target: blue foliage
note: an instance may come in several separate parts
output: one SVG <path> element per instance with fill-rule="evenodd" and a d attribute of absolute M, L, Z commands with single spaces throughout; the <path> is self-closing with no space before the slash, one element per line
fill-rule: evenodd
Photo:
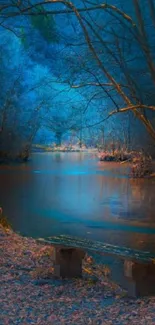
<path fill-rule="evenodd" d="M 39 1 L 35 0 L 31 9 L 29 2 L 14 5 L 8 0 L 8 6 L 2 6 L 0 14 L 0 42 L 1 50 L 0 54 L 1 72 L 0 84 L 1 88 L 0 105 L 0 151 L 7 151 L 20 154 L 25 146 L 30 147 L 33 141 L 37 141 L 37 133 L 42 126 L 41 135 L 44 128 L 46 134 L 52 133 L 60 143 L 60 135 L 65 134 L 69 137 L 74 134 L 81 139 L 81 128 L 86 142 L 90 143 L 90 136 L 93 143 L 99 142 L 103 136 L 101 130 L 104 126 L 104 135 L 108 142 L 115 141 L 128 146 L 136 129 L 135 142 L 139 141 L 138 136 L 144 134 L 144 125 L 155 141 L 155 127 L 154 110 L 144 108 L 132 111 L 125 115 L 114 117 L 104 123 L 107 116 L 114 110 L 118 111 L 130 104 L 135 105 L 154 105 L 155 97 L 154 92 L 155 72 L 154 68 L 155 54 L 155 17 L 153 9 L 148 6 L 146 0 L 138 6 L 136 1 L 128 2 L 121 0 L 109 0 L 105 4 L 116 6 L 116 10 L 109 8 L 91 11 L 84 11 L 80 14 L 85 30 L 76 15 L 71 13 L 53 15 L 53 10 L 58 11 L 68 10 L 65 5 L 58 3 L 45 3 L 40 5 Z M 90 4 L 84 5 L 83 1 L 77 0 L 73 5 L 85 9 L 94 6 Z M 122 94 L 114 84 L 114 80 L 121 89 Z M 73 89 L 72 85 L 81 85 Z M 109 86 L 101 86 L 109 82 Z M 90 131 L 90 126 L 94 127 Z"/>

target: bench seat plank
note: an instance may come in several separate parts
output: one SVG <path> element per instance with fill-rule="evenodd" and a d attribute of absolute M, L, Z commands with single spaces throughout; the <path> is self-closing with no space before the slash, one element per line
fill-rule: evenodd
<path fill-rule="evenodd" d="M 37 239 L 41 242 L 51 244 L 62 247 L 79 248 L 85 250 L 89 250 L 97 252 L 102 254 L 112 255 L 116 257 L 120 257 L 124 259 L 133 260 L 131 261 L 137 260 L 146 263 L 150 262 L 155 264 L 155 254 L 153 254 L 147 251 L 142 251 L 124 247 L 122 247 L 101 242 L 71 236 L 67 235 L 58 235 L 60 236 L 56 236 L 44 238 Z"/>

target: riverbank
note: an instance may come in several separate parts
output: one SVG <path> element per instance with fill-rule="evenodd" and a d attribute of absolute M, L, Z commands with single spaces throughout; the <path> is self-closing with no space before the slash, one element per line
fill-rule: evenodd
<path fill-rule="evenodd" d="M 52 275 L 52 262 L 50 258 L 52 246 L 43 246 L 31 238 L 22 237 L 11 230 L 6 230 L 0 226 L 0 240 L 1 254 L 0 279 L 1 283 L 0 288 L 0 302 L 1 306 L 0 317 L 0 324 L 7 325 L 21 324 L 22 325 L 32 324 L 41 325 L 66 325 L 70 324 L 74 325 L 95 324 L 110 325 L 126 324 L 151 325 L 155 324 L 155 298 L 129 299 L 125 296 L 125 292 L 107 279 L 106 274 L 109 270 L 101 265 L 97 265 L 90 257 L 86 258 L 83 264 L 83 279 L 77 280 L 64 280 L 54 279 Z"/>
<path fill-rule="evenodd" d="M 77 146 L 62 146 L 58 147 L 58 146 L 56 147 L 55 145 L 55 147 L 43 145 L 33 145 L 32 147 L 32 151 L 35 152 L 68 152 L 72 153 L 77 152 L 87 152 L 98 153 L 98 149 L 96 148 L 84 148 L 86 147 L 81 148 Z"/>

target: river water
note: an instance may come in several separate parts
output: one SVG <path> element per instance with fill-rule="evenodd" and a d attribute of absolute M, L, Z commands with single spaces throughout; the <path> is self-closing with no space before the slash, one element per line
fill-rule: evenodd
<path fill-rule="evenodd" d="M 26 236 L 39 237 L 50 236 L 60 234 L 68 234 L 102 241 L 119 245 L 124 245 L 139 249 L 148 249 L 155 252 L 155 180 L 151 179 L 147 180 L 131 180 L 128 176 L 130 170 L 130 166 L 126 164 L 122 165 L 115 163 L 109 163 L 99 162 L 97 158 L 89 153 L 34 153 L 30 162 L 26 164 L 10 166 L 11 165 L 0 165 L 0 204 L 12 225 L 15 230 Z"/>

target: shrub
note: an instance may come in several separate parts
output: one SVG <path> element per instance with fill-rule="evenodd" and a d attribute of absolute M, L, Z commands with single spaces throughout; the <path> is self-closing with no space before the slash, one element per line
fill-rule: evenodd
<path fill-rule="evenodd" d="M 131 177 L 136 178 L 140 178 L 151 175 L 152 171 L 152 158 L 149 156 L 142 153 L 137 153 L 137 155 L 133 158 L 132 162 Z"/>
<path fill-rule="evenodd" d="M 109 162 L 111 161 L 120 162 L 130 160 L 132 159 L 132 153 L 124 152 L 116 150 L 115 151 L 114 153 L 106 152 L 101 152 L 99 155 L 100 162 L 101 161 L 105 161 Z"/>
<path fill-rule="evenodd" d="M 11 229 L 11 226 L 7 218 L 7 217 L 2 214 L 2 208 L 0 208 L 0 224 L 3 228 L 7 229 Z"/>

